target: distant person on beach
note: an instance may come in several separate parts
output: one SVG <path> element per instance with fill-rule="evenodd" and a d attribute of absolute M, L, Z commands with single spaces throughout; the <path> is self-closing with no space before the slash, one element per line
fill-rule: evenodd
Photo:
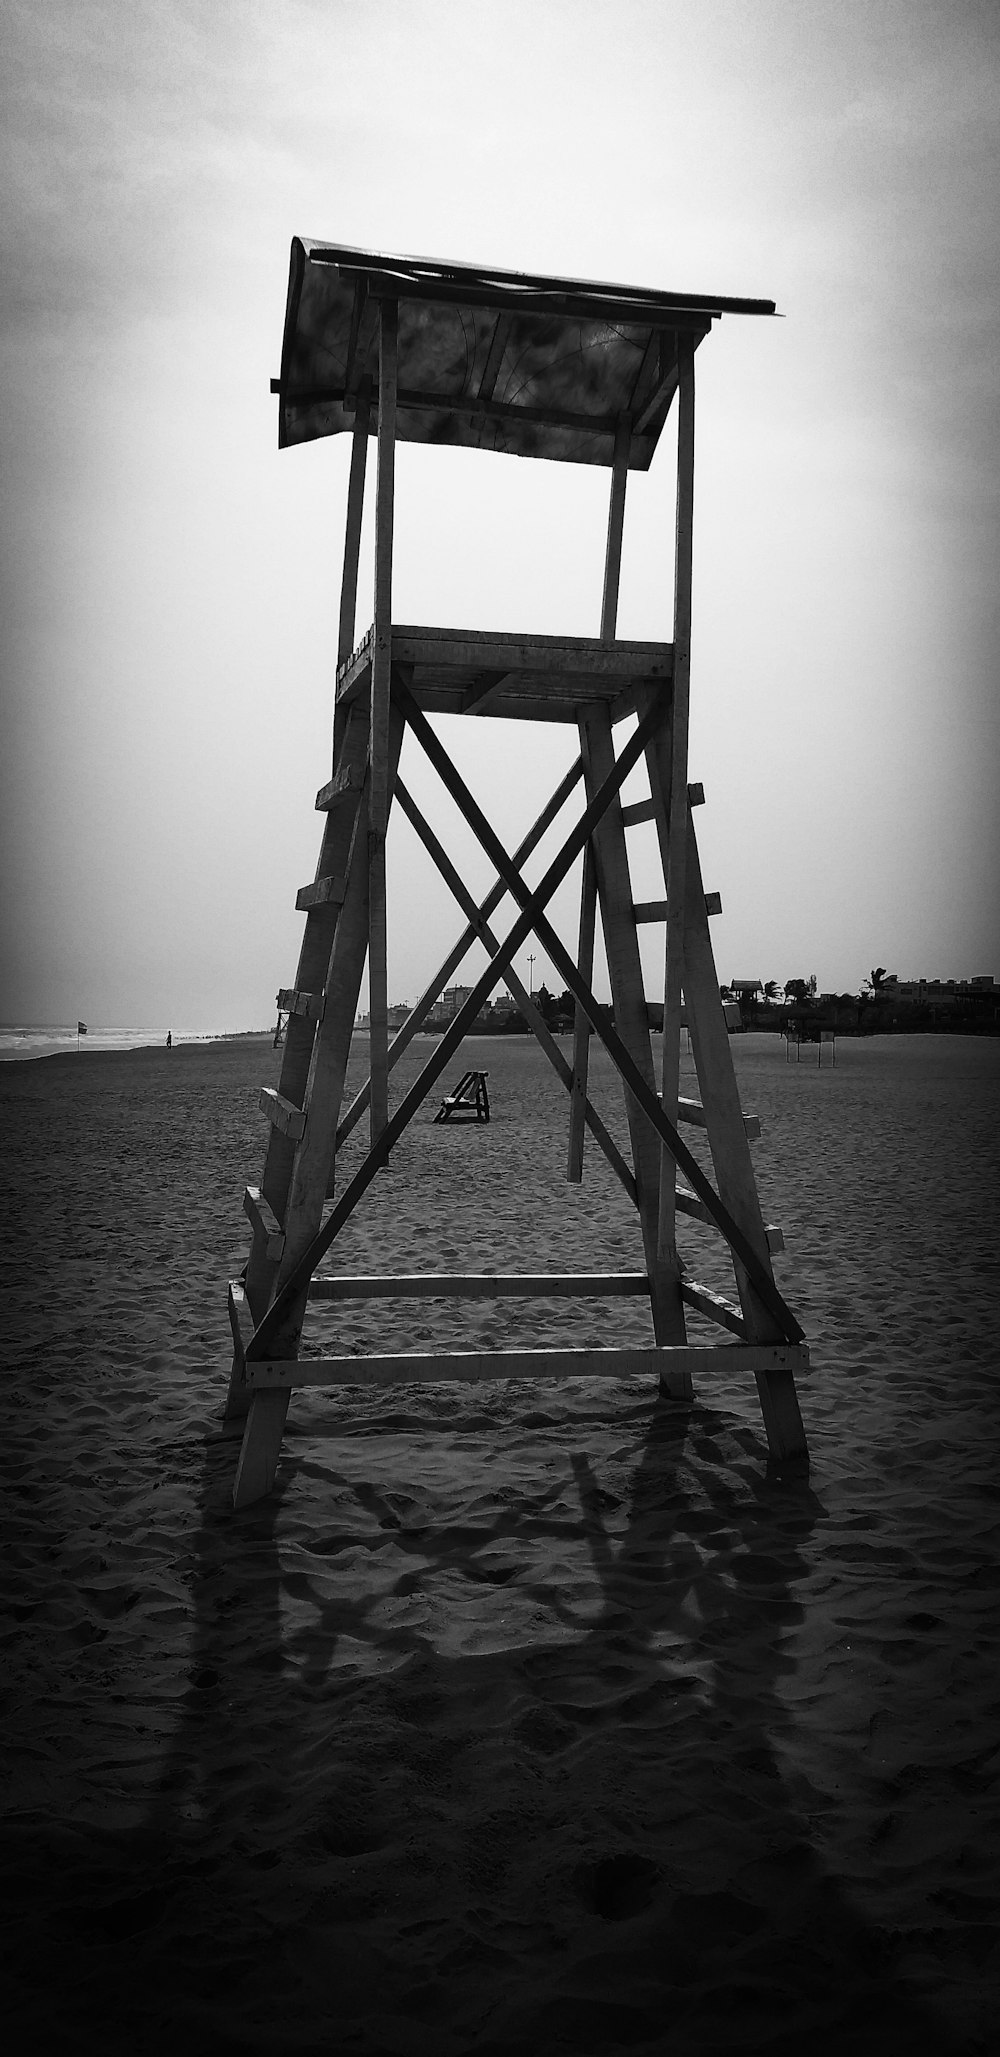
<path fill-rule="evenodd" d="M 166 1042 L 166 1047 L 168 1050 L 172 1048 L 172 1033 L 168 1031 Z"/>

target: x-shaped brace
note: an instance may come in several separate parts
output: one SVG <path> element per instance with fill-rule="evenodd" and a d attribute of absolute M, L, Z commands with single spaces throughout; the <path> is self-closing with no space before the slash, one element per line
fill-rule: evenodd
<path fill-rule="evenodd" d="M 397 703 L 521 911 L 497 952 L 456 1013 L 435 1050 L 319 1230 L 291 1270 L 247 1347 L 247 1359 L 261 1359 L 278 1344 L 284 1317 L 304 1293 L 315 1270 L 460 1044 L 482 1006 L 527 938 L 534 933 L 596 1030 L 629 1090 L 744 1267 L 758 1297 L 790 1342 L 800 1341 L 803 1333 L 761 1260 L 664 1113 L 661 1106 L 544 913 L 544 909 L 569 872 L 654 733 L 661 713 L 654 699 L 618 759 L 534 891 L 508 855 L 397 672 L 392 683 Z"/>

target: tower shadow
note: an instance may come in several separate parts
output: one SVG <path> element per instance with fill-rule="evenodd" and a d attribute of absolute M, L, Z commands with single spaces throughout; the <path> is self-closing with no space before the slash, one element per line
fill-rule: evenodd
<path fill-rule="evenodd" d="M 688 1410 L 635 1391 L 624 1397 L 618 1449 L 586 1453 L 586 1406 L 567 1424 L 547 1411 L 537 1430 L 561 1464 L 448 1517 L 426 1487 L 384 1476 L 378 1441 L 416 1418 L 386 1394 L 382 1425 L 332 1409 L 291 1429 L 276 1493 L 237 1518 L 229 1511 L 235 1444 L 213 1430 L 204 1447 L 193 1641 L 186 1690 L 145 1826 L 119 1848 L 118 1890 L 101 1889 L 55 1977 L 72 1981 L 74 2021 L 105 2048 L 225 2053 L 254 2049 L 420 2053 L 650 2050 L 816 2052 L 959 2049 L 896 1971 L 890 1941 L 864 1920 L 827 1866 L 783 1749 L 794 1723 L 782 1694 L 820 1502 L 805 1481 L 767 1477 L 760 1440 L 704 1405 Z M 514 1595 L 531 1634 L 462 1637 L 429 1631 L 426 1619 L 494 1620 L 504 1594 Z M 315 1476 L 334 1507 L 304 1544 L 284 1508 Z M 498 1436 L 497 1404 L 478 1400 L 472 1427 Z M 559 1569 L 589 1555 L 589 1599 Z M 605 1395 L 591 1417 L 607 1425 Z"/>

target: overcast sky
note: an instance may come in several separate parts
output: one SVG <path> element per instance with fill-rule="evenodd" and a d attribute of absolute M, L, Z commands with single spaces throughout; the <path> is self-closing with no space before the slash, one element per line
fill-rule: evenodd
<path fill-rule="evenodd" d="M 724 318 L 699 351 L 690 776 L 707 787 L 698 825 L 706 884 L 724 899 L 713 929 L 721 978 L 818 976 L 821 989 L 856 990 L 875 963 L 913 978 L 1000 974 L 997 658 L 1000 11 L 993 0 L 407 0 L 6 0 L 1 57 L 7 161 L 3 269 L 3 1018 L 211 1030 L 268 1025 L 278 986 L 293 983 L 302 925 L 293 896 L 315 869 L 330 732 L 348 442 L 342 437 L 278 454 L 274 399 L 292 234 L 670 289 L 775 298 L 782 321 Z M 608 473 L 404 445 L 399 454 L 394 618 L 452 626 L 597 633 Z M 573 749 L 567 731 L 444 723 L 472 785 L 511 840 L 534 816 Z M 620 634 L 671 637 L 673 448 L 666 434 L 648 477 L 629 481 Z M 414 999 L 461 924 L 398 823 L 390 858 L 390 997 Z M 490 876 L 457 833 L 451 843 L 476 885 Z M 359 635 L 370 620 L 370 553 L 362 572 Z"/>

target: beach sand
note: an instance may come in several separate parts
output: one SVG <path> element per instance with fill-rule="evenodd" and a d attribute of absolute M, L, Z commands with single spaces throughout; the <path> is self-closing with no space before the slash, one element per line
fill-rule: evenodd
<path fill-rule="evenodd" d="M 246 1256 L 243 1185 L 260 1177 L 265 1134 L 256 1099 L 280 1062 L 266 1041 L 60 1057 L 0 1068 L 5 1168 L 3 1927 L 8 2047 L 17 2052 L 361 2052 L 402 2057 L 611 2052 L 989 2052 L 997 2046 L 1000 1653 L 996 1419 L 1000 1285 L 1000 1043 L 950 1037 L 838 1042 L 836 1066 L 787 1062 L 777 1037 L 735 1043 L 744 1106 L 765 1125 L 754 1153 L 766 1218 L 785 1228 L 778 1283 L 806 1328 L 815 1366 L 800 1392 L 813 1460 L 808 1482 L 770 1478 L 754 1388 L 720 1368 L 685 1411 L 635 1379 L 295 1395 L 275 1495 L 237 1517 L 229 1504 L 238 1446 L 219 1427 L 230 1361 L 224 1285 Z M 332 1254 L 344 1270 L 640 1269 L 640 1241 L 628 1204 L 591 1144 L 583 1188 L 565 1185 L 566 1098 L 532 1042 L 468 1042 L 445 1079 L 474 1063 L 490 1069 L 491 1126 L 433 1126 L 439 1087 Z M 309 1350 L 646 1340 L 641 1302 L 392 1302 L 310 1316 Z M 691 1272 L 724 1290 L 731 1282 L 709 1232 L 682 1224 Z M 622 1137 L 620 1097 L 595 1057 L 595 1095 Z M 417 1044 L 392 1080 L 397 1097 L 419 1063 Z"/>

